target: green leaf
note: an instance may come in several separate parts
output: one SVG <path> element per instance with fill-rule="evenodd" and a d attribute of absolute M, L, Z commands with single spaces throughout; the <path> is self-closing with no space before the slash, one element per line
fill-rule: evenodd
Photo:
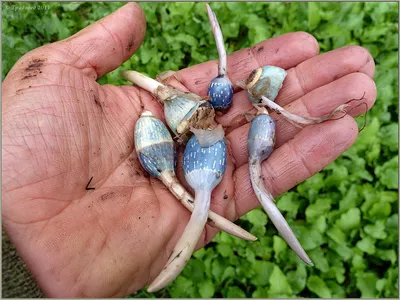
<path fill-rule="evenodd" d="M 314 202 L 316 198 L 317 198 L 321 195 L 319 195 L 320 190 L 324 188 L 327 185 L 324 181 L 324 176 L 320 173 L 315 174 L 315 175 L 308 179 L 304 182 L 297 186 L 297 190 L 299 194 L 309 199 L 310 202 Z M 299 205 L 299 201 L 297 195 L 298 194 L 293 193 L 293 198 L 298 201 L 297 202 Z"/>
<path fill-rule="evenodd" d="M 368 215 L 377 218 L 381 218 L 388 217 L 391 213 L 391 207 L 390 203 L 382 201 L 381 201 L 374 203 L 371 208 L 368 212 Z"/>
<path fill-rule="evenodd" d="M 323 242 L 323 236 L 317 230 L 313 229 L 305 229 L 301 234 L 299 240 L 305 251 L 306 250 L 310 250 L 319 247 Z"/>
<path fill-rule="evenodd" d="M 252 265 L 252 270 L 254 270 L 255 274 L 250 279 L 253 284 L 257 286 L 264 286 L 268 284 L 271 275 L 275 265 L 274 264 L 270 262 L 257 260 Z"/>
<path fill-rule="evenodd" d="M 178 276 L 175 281 L 173 285 L 169 288 L 169 292 L 172 297 L 175 298 L 195 297 L 195 289 L 192 281 L 182 276 Z"/>
<path fill-rule="evenodd" d="M 352 249 L 347 246 L 346 244 L 331 242 L 330 240 L 328 243 L 330 249 L 334 250 L 334 251 L 341 256 L 344 261 L 346 261 L 350 259 L 352 257 L 353 253 Z"/>
<path fill-rule="evenodd" d="M 371 147 L 371 143 L 377 141 L 378 139 L 378 134 L 380 127 L 380 123 L 378 118 L 372 118 L 372 120 L 371 120 L 363 131 L 361 131 L 353 147 L 358 151 L 362 151 L 367 149 Z"/>
<path fill-rule="evenodd" d="M 309 28 L 310 30 L 314 30 L 319 24 L 321 19 L 320 16 L 319 8 L 319 4 L 315 2 L 308 2 L 308 18 Z"/>
<path fill-rule="evenodd" d="M 223 273 L 226 269 L 226 265 L 221 261 L 223 260 L 216 258 L 218 259 L 214 259 L 211 264 L 211 272 L 214 279 L 217 283 L 222 280 L 221 278 Z"/>
<path fill-rule="evenodd" d="M 54 27 L 55 32 L 59 33 L 58 34 L 59 39 L 64 39 L 70 36 L 70 32 L 68 28 L 60 20 L 55 13 L 51 15 L 51 20 L 52 24 Z"/>
<path fill-rule="evenodd" d="M 360 204 L 362 200 L 359 193 L 356 185 L 352 184 L 346 194 L 340 202 L 339 205 L 339 210 L 343 212 L 356 207 Z"/>
<path fill-rule="evenodd" d="M 327 234 L 332 240 L 339 244 L 345 243 L 347 239 L 345 234 L 338 227 L 334 226 L 332 228 L 328 229 Z"/>
<path fill-rule="evenodd" d="M 273 269 L 272 273 L 269 279 L 270 287 L 270 291 L 269 289 L 270 298 L 271 296 L 282 295 L 280 294 L 285 295 L 292 294 L 292 291 L 290 286 L 286 277 L 278 266 L 275 265 Z"/>
<path fill-rule="evenodd" d="M 394 266 L 390 268 L 389 268 L 385 274 L 385 279 L 386 277 L 388 281 L 387 286 L 387 288 L 384 293 L 384 296 L 387 297 L 397 297 L 398 293 L 398 268 L 396 265 L 394 268 Z"/>
<path fill-rule="evenodd" d="M 207 280 L 203 282 L 200 282 L 198 287 L 199 293 L 202 298 L 212 298 L 214 294 L 215 290 L 213 283 L 209 280 Z"/>
<path fill-rule="evenodd" d="M 364 298 L 375 298 L 377 293 L 376 286 L 377 281 L 377 277 L 374 273 L 368 272 L 362 272 L 358 273 L 357 273 L 356 277 L 357 279 L 356 284 L 358 288 L 361 292 L 361 297 Z"/>
<path fill-rule="evenodd" d="M 212 278 L 213 277 L 212 272 L 212 265 L 213 257 L 211 256 L 214 256 L 215 252 L 213 248 L 207 250 L 209 254 L 209 255 L 202 258 L 204 265 L 205 269 L 205 273 L 208 278 Z"/>
<path fill-rule="evenodd" d="M 289 271 L 287 275 L 287 279 L 292 289 L 293 293 L 297 294 L 299 293 L 305 288 L 306 284 L 307 276 L 307 272 L 306 267 L 302 264 L 298 264 L 297 267 L 296 271 Z"/>
<path fill-rule="evenodd" d="M 378 166 L 375 168 L 375 172 L 378 177 L 379 175 L 380 182 L 385 186 L 390 189 L 398 189 L 398 156 L 396 156 L 391 159 L 383 164 L 382 166 Z"/>
<path fill-rule="evenodd" d="M 339 186 L 343 179 L 348 177 L 348 170 L 345 166 L 341 165 L 340 165 L 336 162 L 334 162 L 331 164 L 326 168 L 327 170 L 332 169 L 332 174 L 328 176 L 327 177 L 325 181 L 326 186 L 329 187 L 335 187 Z"/>
<path fill-rule="evenodd" d="M 235 286 L 232 286 L 228 287 L 228 290 L 226 298 L 246 298 L 246 295 L 239 287 Z"/>
<path fill-rule="evenodd" d="M 231 266 L 230 266 L 226 268 L 223 273 L 222 277 L 222 281 L 224 281 L 230 278 L 234 278 L 235 274 L 235 269 Z"/>
<path fill-rule="evenodd" d="M 157 58 L 158 60 L 159 54 L 158 56 L 157 51 L 154 47 L 153 49 L 141 49 L 140 53 L 140 57 L 141 61 L 143 64 L 147 64 L 150 60 Z"/>
<path fill-rule="evenodd" d="M 69 3 L 62 3 L 61 6 L 65 11 L 74 11 L 79 8 L 82 4 L 85 4 L 82 2 L 71 2 Z"/>
<path fill-rule="evenodd" d="M 361 256 L 363 255 L 355 254 L 353 257 L 352 262 L 352 266 L 357 270 L 365 270 L 367 268 L 367 264 L 366 260 Z"/>
<path fill-rule="evenodd" d="M 269 27 L 265 19 L 258 16 L 254 14 L 250 14 L 246 19 L 246 26 L 247 26 L 249 30 L 248 35 L 249 41 L 253 44 L 259 43 L 269 38 L 270 36 Z"/>
<path fill-rule="evenodd" d="M 268 290 L 269 289 L 258 286 L 256 290 L 253 292 L 252 297 L 253 298 L 268 298 L 269 296 Z"/>
<path fill-rule="evenodd" d="M 330 210 L 331 206 L 331 200 L 329 199 L 325 199 L 319 198 L 321 199 L 317 199 L 315 203 L 308 206 L 305 212 L 307 219 L 307 221 L 311 223 L 312 221 L 316 219 Z"/>
<path fill-rule="evenodd" d="M 191 259 L 193 260 L 190 260 L 183 272 L 184 275 L 194 281 L 197 282 L 201 281 L 204 277 L 205 267 L 204 269 L 204 264 L 203 260 L 195 259 Z"/>
<path fill-rule="evenodd" d="M 386 227 L 390 230 L 398 231 L 399 223 L 399 218 L 398 214 L 394 214 L 387 218 L 386 225 Z"/>
<path fill-rule="evenodd" d="M 312 275 L 308 278 L 307 283 L 307 287 L 310 291 L 314 293 L 318 296 L 322 298 L 331 298 L 331 292 L 325 283 L 320 277 L 313 275 Z"/>
<path fill-rule="evenodd" d="M 256 255 L 249 247 L 243 246 L 245 247 L 241 249 L 245 249 L 245 253 L 244 257 L 250 262 L 254 262 L 256 259 Z"/>
<path fill-rule="evenodd" d="M 207 255 L 207 251 L 203 248 L 199 249 L 198 251 L 194 252 L 193 256 L 196 258 L 201 259 Z"/>
<path fill-rule="evenodd" d="M 291 192 L 289 192 L 284 194 L 277 199 L 277 206 L 281 212 L 287 212 L 287 216 L 290 216 L 291 218 L 295 218 L 298 212 L 298 210 L 300 206 L 300 202 L 297 197 L 295 193 Z"/>
<path fill-rule="evenodd" d="M 395 250 L 393 249 L 386 249 L 388 250 L 381 249 L 377 249 L 376 252 L 376 257 L 377 257 L 382 260 L 386 261 L 390 261 L 393 265 L 396 262 L 397 258 L 397 254 Z"/>
<path fill-rule="evenodd" d="M 378 239 L 384 239 L 388 236 L 387 235 L 385 231 L 385 225 L 383 220 L 378 220 L 373 224 L 369 224 L 364 227 L 364 231 L 373 238 Z"/>
<path fill-rule="evenodd" d="M 255 226 L 265 226 L 267 223 L 267 217 L 265 213 L 259 208 L 257 209 L 253 210 L 248 213 L 247 216 L 248 221 L 254 225 Z"/>
<path fill-rule="evenodd" d="M 339 220 L 337 220 L 335 224 L 342 230 L 344 231 L 348 231 L 359 227 L 360 226 L 361 218 L 361 213 L 359 209 L 357 208 L 350 208 L 346 213 L 342 214 Z"/>
<path fill-rule="evenodd" d="M 182 33 L 179 33 L 173 38 L 177 41 L 187 44 L 192 47 L 197 47 L 197 39 L 190 35 Z"/>
<path fill-rule="evenodd" d="M 324 234 L 327 228 L 326 216 L 320 216 L 314 223 L 313 221 L 313 226 L 316 230 L 322 234 L 323 232 Z"/>
<path fill-rule="evenodd" d="M 176 2 L 171 5 L 170 15 L 172 16 L 176 15 L 180 17 L 185 17 L 188 15 L 190 15 L 192 8 L 193 10 L 194 3 L 186 2 Z"/>
<path fill-rule="evenodd" d="M 322 272 L 328 272 L 329 268 L 328 260 L 325 258 L 324 253 L 321 249 L 314 249 L 308 253 L 316 268 L 320 270 Z"/>
<path fill-rule="evenodd" d="M 379 136 L 381 140 L 382 145 L 386 146 L 391 150 L 389 151 L 397 152 L 399 143 L 398 137 L 399 127 L 397 123 L 392 123 L 390 124 L 382 127 L 379 132 Z"/>
<path fill-rule="evenodd" d="M 285 241 L 280 237 L 275 235 L 274 237 L 273 235 L 273 247 L 275 254 L 275 259 L 279 261 L 280 261 L 280 257 L 279 259 L 281 253 L 285 252 L 285 251 L 287 248 L 288 247 L 286 241 Z"/>
<path fill-rule="evenodd" d="M 357 242 L 356 246 L 362 251 L 369 254 L 374 254 L 376 250 L 375 245 L 375 240 L 368 236 Z"/>
<path fill-rule="evenodd" d="M 346 294 L 345 290 L 343 286 L 336 283 L 336 282 L 332 280 L 328 280 L 327 279 L 326 284 L 328 287 L 330 289 L 332 298 L 346 298 Z"/>
<path fill-rule="evenodd" d="M 218 244 L 217 247 L 217 251 L 224 257 L 228 257 L 233 256 L 233 252 L 231 247 L 229 245 L 225 244 Z"/>
<path fill-rule="evenodd" d="M 345 278 L 344 273 L 345 275 L 345 269 L 342 263 L 340 266 L 331 266 L 328 271 L 326 276 L 329 278 L 335 278 L 337 282 L 337 283 L 341 284 L 344 282 Z"/>
<path fill-rule="evenodd" d="M 383 293 L 381 293 L 384 289 L 387 284 L 388 280 L 385 278 L 383 278 L 376 281 L 376 289 L 379 293 L 379 295 L 377 296 L 379 296 Z"/>

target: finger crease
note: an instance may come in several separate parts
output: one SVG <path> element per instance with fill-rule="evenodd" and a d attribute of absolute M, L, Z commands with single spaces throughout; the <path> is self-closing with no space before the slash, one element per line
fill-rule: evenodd
<path fill-rule="evenodd" d="M 247 49 L 250 49 L 250 54 L 251 52 L 252 56 L 256 62 L 257 64 L 257 68 L 259 68 L 263 66 L 258 59 L 256 54 L 254 53 L 254 49 L 256 48 L 252 47 Z"/>
<path fill-rule="evenodd" d="M 310 117 L 313 115 L 310 112 L 310 110 L 307 104 L 306 103 L 308 102 L 306 102 L 304 97 L 303 96 L 298 99 L 305 109 L 305 115 L 302 116 L 305 117 Z"/>
<path fill-rule="evenodd" d="M 305 82 L 302 80 L 302 76 L 301 76 L 297 66 L 295 67 L 294 68 L 294 73 L 296 74 L 294 74 L 300 88 L 300 90 L 302 94 L 303 95 L 307 94 L 305 86 Z"/>
<path fill-rule="evenodd" d="M 99 22 L 99 23 L 107 32 L 111 37 L 116 45 L 118 45 L 118 43 L 121 50 L 120 57 L 119 61 L 122 62 L 123 60 L 123 49 L 124 49 L 123 45 L 121 41 L 117 36 L 112 34 L 102 22 Z"/>
<path fill-rule="evenodd" d="M 298 149 L 293 141 L 294 140 L 292 140 L 287 143 L 287 144 L 290 150 L 294 153 L 294 157 L 299 157 L 301 162 L 308 173 L 307 178 L 311 177 L 314 173 L 310 168 L 308 165 L 307 161 L 304 156 L 304 153 Z"/>

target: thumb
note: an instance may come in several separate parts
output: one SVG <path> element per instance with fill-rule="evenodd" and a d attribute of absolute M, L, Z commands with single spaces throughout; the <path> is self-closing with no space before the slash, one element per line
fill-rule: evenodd
<path fill-rule="evenodd" d="M 84 29 L 71 37 L 55 44 L 56 47 L 69 55 L 63 59 L 63 63 L 82 69 L 88 75 L 96 79 L 117 68 L 124 62 L 131 57 L 134 52 L 139 48 L 144 38 L 146 29 L 146 22 L 144 13 L 140 6 L 135 3 L 128 3 L 116 11 Z"/>
<path fill-rule="evenodd" d="M 73 67 L 82 71 L 85 75 L 94 80 L 117 68 L 124 62 L 129 59 L 132 55 L 140 46 L 144 38 L 146 29 L 146 24 L 144 12 L 138 4 L 132 2 L 125 5 L 116 11 L 82 30 L 74 35 L 64 40 L 47 45 L 31 51 L 25 55 L 14 65 L 13 69 L 22 69 L 26 66 L 22 64 L 28 60 L 33 62 L 33 68 L 36 64 L 45 65 L 64 65 Z"/>

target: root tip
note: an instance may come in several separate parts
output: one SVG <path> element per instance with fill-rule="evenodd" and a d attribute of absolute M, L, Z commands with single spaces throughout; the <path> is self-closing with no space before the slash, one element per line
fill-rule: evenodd
<path fill-rule="evenodd" d="M 148 287 L 147 290 L 147 292 L 152 293 L 154 293 L 162 289 L 163 287 L 161 286 L 157 283 L 153 281 Z"/>
<path fill-rule="evenodd" d="M 307 259 L 304 259 L 304 262 L 308 265 L 312 267 L 314 267 L 315 266 L 311 259 L 307 257 Z"/>
<path fill-rule="evenodd" d="M 127 79 L 126 76 L 127 78 L 127 74 L 129 74 L 129 71 L 125 70 L 121 72 L 121 76 L 126 79 Z"/>

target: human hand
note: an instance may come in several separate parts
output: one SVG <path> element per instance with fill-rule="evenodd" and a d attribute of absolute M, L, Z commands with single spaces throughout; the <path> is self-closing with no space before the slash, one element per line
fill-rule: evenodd
<path fill-rule="evenodd" d="M 124 296 L 143 287 L 158 275 L 191 216 L 157 179 L 149 178 L 140 167 L 133 146 L 133 128 L 143 108 L 152 111 L 158 118 L 163 119 L 162 108 L 147 92 L 131 86 L 117 87 L 109 85 L 98 86 L 96 79 L 118 67 L 138 49 L 145 33 L 145 18 L 139 6 L 131 3 L 111 15 L 66 40 L 42 47 L 28 53 L 18 61 L 3 83 L 3 223 L 8 234 L 48 297 L 101 297 Z M 363 95 L 370 109 L 375 100 L 376 92 L 373 80 L 374 63 L 367 51 L 359 47 L 346 47 L 318 56 L 318 45 L 313 37 L 305 33 L 290 33 L 265 41 L 251 48 L 238 51 L 228 57 L 228 74 L 233 83 L 245 79 L 252 70 L 263 65 L 276 65 L 289 71 L 276 102 L 297 114 L 316 116 L 324 115 L 340 104 Z M 351 116 L 311 126 L 300 130 L 275 114 L 271 114 L 276 122 L 276 149 L 263 165 L 265 183 L 275 197 L 316 173 L 335 159 L 353 143 L 357 136 L 357 125 Z M 214 191 L 211 207 L 213 211 L 233 220 L 259 205 L 250 185 L 247 162 L 247 133 L 249 126 L 240 115 L 252 107 L 243 90 L 235 94 L 232 107 L 227 114 L 218 117 L 217 121 L 225 126 L 230 147 L 227 169 L 222 182 Z M 210 79 L 216 76 L 217 63 L 212 61 L 177 72 L 181 84 L 171 78 L 171 82 L 204 96 Z M 216 229 L 207 226 L 198 246 L 202 246 L 216 234 Z M 96 190 L 85 190 L 86 184 L 93 175 L 92 185 Z M 361 106 L 350 113 L 354 116 L 364 112 Z"/>

